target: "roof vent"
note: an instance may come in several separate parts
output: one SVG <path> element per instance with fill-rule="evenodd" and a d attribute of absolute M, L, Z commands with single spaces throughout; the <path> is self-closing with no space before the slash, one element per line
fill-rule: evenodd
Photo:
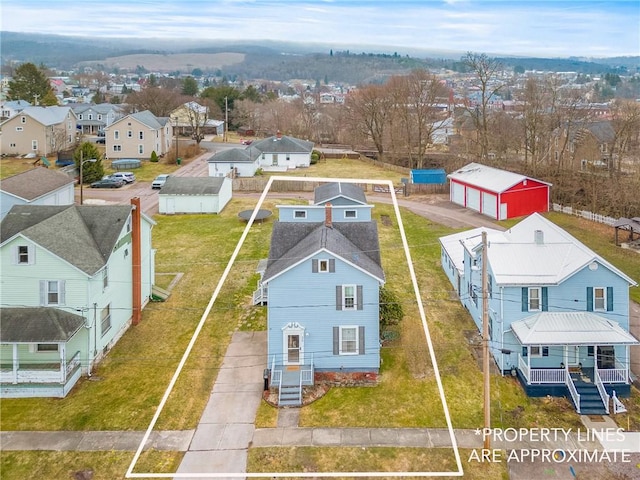
<path fill-rule="evenodd" d="M 544 232 L 541 230 L 535 230 L 534 233 L 534 239 L 535 243 L 540 245 L 543 244 L 544 244 Z"/>

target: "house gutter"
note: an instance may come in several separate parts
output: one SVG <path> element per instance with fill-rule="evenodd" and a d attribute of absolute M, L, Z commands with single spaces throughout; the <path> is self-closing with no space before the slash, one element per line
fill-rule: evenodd
<path fill-rule="evenodd" d="M 132 300 L 133 304 L 132 321 L 133 325 L 138 325 L 141 320 L 141 314 L 142 302 L 141 298 L 142 276 L 141 253 L 141 206 L 139 197 L 134 197 L 131 199 L 132 211 Z"/>

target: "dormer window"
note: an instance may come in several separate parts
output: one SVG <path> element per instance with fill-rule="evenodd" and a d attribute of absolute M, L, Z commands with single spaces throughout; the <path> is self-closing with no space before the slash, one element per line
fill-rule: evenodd
<path fill-rule="evenodd" d="M 355 210 L 345 210 L 344 215 L 345 218 L 349 218 L 353 219 L 357 218 L 357 211 Z"/>
<path fill-rule="evenodd" d="M 299 219 L 306 219 L 307 217 L 307 212 L 304 210 L 295 210 L 294 213 L 294 218 Z"/>

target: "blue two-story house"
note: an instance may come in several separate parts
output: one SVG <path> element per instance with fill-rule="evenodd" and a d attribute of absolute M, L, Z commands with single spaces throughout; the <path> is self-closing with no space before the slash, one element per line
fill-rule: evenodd
<path fill-rule="evenodd" d="M 443 268 L 481 332 L 483 315 L 483 295 L 487 295 L 490 350 L 500 370 L 518 377 L 529 396 L 570 396 L 578 412 L 586 414 L 609 413 L 610 396 L 614 389 L 619 397 L 630 394 L 630 347 L 639 343 L 629 332 L 629 288 L 637 283 L 558 226 L 538 214 L 533 214 L 506 231 L 480 228 L 440 238 Z M 486 287 L 483 288 L 482 263 L 483 251 L 482 230 L 487 232 L 487 268 Z"/>
<path fill-rule="evenodd" d="M 307 212 L 308 216 L 303 218 L 290 214 L 288 206 L 280 209 L 280 219 L 273 227 L 268 261 L 261 281 L 263 288 L 268 289 L 268 363 L 271 373 L 271 386 L 279 389 L 279 405 L 300 405 L 302 387 L 320 380 L 338 384 L 345 382 L 376 382 L 380 364 L 379 321 L 379 289 L 385 280 L 381 262 L 377 226 L 370 218 L 370 207 L 363 210 L 369 213 L 369 218 L 346 219 L 341 215 L 336 218 L 336 211 L 343 211 L 328 203 L 324 205 L 295 206 L 298 210 Z M 313 216 L 320 209 L 323 213 L 321 221 L 309 221 Z"/>

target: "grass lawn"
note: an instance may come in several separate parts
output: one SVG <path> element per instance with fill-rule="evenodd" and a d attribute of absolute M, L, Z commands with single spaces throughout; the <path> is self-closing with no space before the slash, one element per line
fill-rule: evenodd
<path fill-rule="evenodd" d="M 346 447 L 288 447 L 286 448 L 254 448 L 249 450 L 247 471 L 259 473 L 272 472 L 437 472 L 456 472 L 457 468 L 454 454 L 452 449 L 397 448 L 377 447 L 362 448 Z M 466 463 L 471 451 L 461 449 L 460 453 L 463 466 L 465 479 L 482 480 L 508 479 L 506 463 Z"/>

